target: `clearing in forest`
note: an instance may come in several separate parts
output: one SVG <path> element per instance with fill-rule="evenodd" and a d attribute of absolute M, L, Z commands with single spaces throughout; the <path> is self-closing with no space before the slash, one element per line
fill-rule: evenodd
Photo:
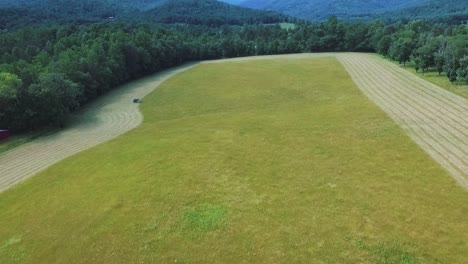
<path fill-rule="evenodd" d="M 141 108 L 145 118 L 141 126 L 111 141 L 80 153 L 51 167 L 23 183 L 0 194 L 0 263 L 101 263 L 188 263 L 465 263 L 467 258 L 468 238 L 468 214 L 467 193 L 384 112 L 360 91 L 339 61 L 335 57 L 296 59 L 242 61 L 214 64 L 201 64 L 170 79 L 145 98 Z"/>

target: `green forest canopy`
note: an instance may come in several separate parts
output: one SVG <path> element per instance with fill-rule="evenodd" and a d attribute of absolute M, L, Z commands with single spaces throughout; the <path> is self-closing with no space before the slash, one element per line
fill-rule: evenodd
<path fill-rule="evenodd" d="M 394 21 L 400 19 L 412 20 L 417 18 L 432 19 L 442 19 L 459 18 L 468 19 L 468 1 L 464 0 L 448 0 L 444 1 L 438 0 L 337 0 L 284 0 L 280 1 L 274 0 L 247 0 L 241 1 L 225 0 L 223 1 L 246 7 L 254 8 L 262 10 L 273 10 L 296 17 L 313 21 L 324 21 L 331 15 L 336 15 L 338 18 L 350 20 L 361 19 L 372 20 L 377 18 L 390 21 Z"/>
<path fill-rule="evenodd" d="M 134 22 L 145 22 L 190 24 L 213 26 L 274 23 L 295 20 L 289 17 L 274 12 L 249 9 L 231 5 L 213 0 L 176 0 L 136 1 L 131 5 L 129 0 L 125 1 L 95 0 L 57 0 L 51 1 L 33 0 L 23 5 L 7 5 L 0 9 L 0 29 L 9 30 L 29 25 L 36 25 L 66 23 L 78 23 L 101 22 L 113 19 Z"/>
<path fill-rule="evenodd" d="M 22 13 L 8 13 L 10 9 L 0 9 L 0 13 L 5 12 L 11 16 L 0 16 L 0 24 L 17 26 L 0 33 L 0 106 L 0 128 L 9 128 L 13 131 L 28 131 L 51 125 L 61 125 L 69 113 L 120 84 L 188 61 L 257 55 L 309 52 L 348 51 L 377 52 L 403 64 L 412 60 L 417 70 L 426 71 L 432 68 L 445 75 L 453 82 L 466 82 L 468 78 L 468 27 L 464 25 L 451 25 L 423 20 L 385 24 L 378 20 L 371 22 L 343 22 L 332 16 L 326 22 L 318 23 L 295 21 L 295 28 L 282 29 L 277 22 L 292 20 L 272 13 L 235 7 L 212 0 L 177 0 L 177 2 L 161 3 L 159 11 L 150 9 L 142 13 L 154 19 L 139 20 L 120 18 L 115 20 L 101 19 L 93 21 L 92 17 L 100 12 L 98 6 L 93 10 L 97 13 L 86 13 L 84 21 L 77 18 L 63 19 L 48 18 L 53 8 L 33 10 L 37 16 L 29 17 L 31 26 L 23 26 Z M 86 8 L 86 1 L 81 5 Z"/>

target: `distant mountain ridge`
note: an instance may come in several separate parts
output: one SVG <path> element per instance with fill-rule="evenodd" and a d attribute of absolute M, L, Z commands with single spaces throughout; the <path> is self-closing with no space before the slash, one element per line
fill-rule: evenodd
<path fill-rule="evenodd" d="M 11 7 L 23 7 L 33 5 L 43 5 L 54 6 L 59 4 L 62 5 L 66 5 L 69 3 L 80 2 L 85 5 L 94 4 L 98 6 L 105 5 L 110 8 L 114 7 L 121 8 L 127 8 L 143 10 L 147 10 L 155 7 L 171 0 L 84 0 L 80 1 L 68 0 L 0 0 L 0 7 L 10 6 Z"/>
<path fill-rule="evenodd" d="M 97 22 L 112 19 L 122 19 L 136 21 L 150 21 L 162 23 L 193 24 L 199 25 L 216 26 L 227 24 L 234 25 L 265 23 L 276 23 L 286 21 L 286 16 L 270 11 L 259 10 L 236 6 L 214 0 L 20 0 L 16 1 L 10 0 L 0 0 L 0 30 L 14 28 L 20 26 L 46 23 L 79 21 L 84 23 L 89 22 Z"/>
<path fill-rule="evenodd" d="M 390 19 L 394 18 L 429 18 L 439 16 L 448 16 L 453 15 L 468 14 L 468 0 L 449 0 L 445 1 L 441 0 L 381 0 L 245 0 L 240 2 L 239 0 L 222 0 L 229 3 L 251 8 L 266 10 L 271 10 L 297 17 L 310 20 L 325 20 L 331 15 L 335 15 L 339 18 L 346 19 L 363 19 L 386 18 Z"/>
<path fill-rule="evenodd" d="M 410 18 L 416 19 L 419 18 L 441 18 L 449 16 L 459 16 L 463 20 L 468 20 L 468 0 L 428 0 L 426 1 L 407 5 L 402 8 L 381 14 L 383 16 L 389 18 L 393 17 Z"/>
<path fill-rule="evenodd" d="M 286 16 L 280 14 L 275 12 L 245 8 L 214 0 L 172 0 L 164 3 L 157 7 L 147 11 L 145 14 L 150 18 L 157 22 L 164 23 L 175 23 L 192 24 L 212 26 L 219 26 L 225 24 L 235 25 L 250 24 L 264 24 L 277 23 L 286 20 Z"/>

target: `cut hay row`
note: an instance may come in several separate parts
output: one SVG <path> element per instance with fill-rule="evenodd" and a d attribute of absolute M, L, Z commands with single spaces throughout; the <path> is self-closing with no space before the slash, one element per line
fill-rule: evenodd
<path fill-rule="evenodd" d="M 465 152 L 460 155 L 466 155 L 468 148 L 465 142 L 459 140 L 467 136 L 461 123 L 457 123 L 457 117 L 449 111 L 444 111 L 448 108 L 441 106 L 437 108 L 437 102 L 433 101 L 434 98 L 427 99 L 422 95 L 417 93 L 412 93 L 401 87 L 404 86 L 400 81 L 395 81 L 387 76 L 385 70 L 379 69 L 379 65 L 373 64 L 378 75 L 376 77 L 382 82 L 388 83 L 395 87 L 394 92 L 400 97 L 400 103 L 402 103 L 410 104 L 423 110 L 423 111 L 413 113 L 421 118 L 425 122 L 421 125 L 431 126 L 435 129 L 437 129 L 445 140 L 448 140 L 450 144 L 457 144 Z M 408 97 L 409 94 L 412 97 Z"/>
<path fill-rule="evenodd" d="M 394 114 L 396 113 L 398 114 L 397 118 L 405 117 L 403 121 L 407 122 L 407 124 L 413 128 L 416 133 L 421 134 L 425 133 L 427 138 L 433 140 L 429 144 L 436 149 L 441 153 L 450 152 L 450 150 L 445 148 L 452 143 L 447 143 L 443 144 L 440 137 L 434 136 L 433 132 L 437 128 L 432 127 L 427 131 L 418 129 L 421 125 L 425 125 L 433 123 L 425 116 L 420 115 L 419 113 L 415 113 L 415 115 L 423 119 L 425 123 L 418 126 L 411 125 L 416 121 L 410 119 L 414 116 L 405 115 L 407 114 L 400 109 L 405 109 L 405 105 L 400 103 L 389 103 L 386 99 L 388 94 L 373 93 L 374 95 L 379 97 L 382 101 L 379 103 L 386 103 L 388 106 L 393 107 L 392 110 Z M 464 166 L 460 163 L 463 162 L 459 157 L 463 156 L 465 154 L 456 153 L 458 157 L 456 159 L 452 159 L 452 162 L 456 163 L 460 166 Z M 399 99 L 400 101 L 405 100 L 404 96 L 400 96 Z M 378 86 L 378 83 L 374 83 L 370 85 Z M 389 80 L 383 80 L 386 82 Z M 409 102 L 415 104 L 417 103 L 411 102 Z M 370 92 L 375 92 L 374 90 Z M 447 137 L 444 138 L 447 139 Z"/>
<path fill-rule="evenodd" d="M 180 67 L 165 71 L 149 77 L 127 84 L 86 106 L 78 113 L 73 116 L 71 124 L 67 129 L 50 136 L 44 137 L 2 154 L 0 156 L 0 192 L 9 188 L 34 175 L 52 165 L 75 154 L 112 139 L 138 126 L 142 122 L 143 118 L 137 106 L 131 102 L 134 97 L 142 98 L 147 95 L 163 82 L 169 78 L 196 65 L 196 63 L 191 63 Z M 324 57 L 333 55 L 328 53 L 320 54 L 302 54 L 250 57 L 209 61 L 205 63 L 222 63 L 232 61 L 275 59 L 283 59 L 288 58 L 292 59 Z"/>
<path fill-rule="evenodd" d="M 455 154 L 447 157 L 460 166 L 463 167 L 465 153 L 458 151 L 456 144 L 458 143 L 464 145 L 463 141 L 455 142 L 452 141 L 443 133 L 447 132 L 446 127 L 441 126 L 427 115 L 428 111 L 431 108 L 429 104 L 422 112 L 412 111 L 412 115 L 400 115 L 405 117 L 414 130 L 425 134 L 433 140 L 432 146 L 436 147 L 439 151 L 443 149 L 441 153 L 450 152 Z M 408 109 L 407 105 L 411 105 L 419 108 L 422 106 L 413 99 L 418 97 L 414 95 L 406 95 L 400 93 L 397 107 L 400 109 Z M 402 83 L 398 83 L 389 89 L 387 87 L 386 92 L 391 89 L 395 92 L 402 91 L 397 87 L 402 87 Z M 385 82 L 392 82 L 389 80 L 380 78 L 380 83 Z M 388 93 L 383 95 L 386 99 L 389 95 Z M 420 118 L 418 119 L 410 120 L 416 116 Z M 426 129 L 421 131 L 420 127 L 425 127 Z M 435 133 L 436 130 L 440 133 Z M 456 155 L 455 160 L 453 156 Z M 448 124 L 442 124 L 446 126 Z"/>
<path fill-rule="evenodd" d="M 461 185 L 468 189 L 468 118 L 468 104 L 467 100 L 438 87 L 392 64 L 369 55 L 348 53 L 344 54 L 321 53 L 319 54 L 301 54 L 251 57 L 209 61 L 204 63 L 216 63 L 271 59 L 300 59 L 336 56 L 340 60 L 362 92 L 378 105 L 401 126 L 418 145 L 450 172 Z M 40 139 L 0 155 L 0 192 L 43 170 L 53 164 L 70 156 L 116 137 L 136 127 L 142 122 L 143 118 L 136 105 L 131 103 L 133 97 L 144 97 L 165 80 L 178 73 L 194 66 L 196 64 L 188 64 L 126 85 L 114 91 L 84 108 L 81 112 L 75 115 L 71 126 L 62 132 Z"/>
<path fill-rule="evenodd" d="M 59 161 L 104 142 L 112 139 L 138 126 L 144 120 L 136 104 L 131 103 L 134 97 L 142 98 L 156 88 L 164 81 L 177 74 L 194 66 L 195 62 L 157 74 L 125 85 L 111 92 L 107 95 L 97 100 L 72 117 L 71 124 L 63 131 L 31 142 L 0 155 L 0 192 L 9 188 Z"/>
<path fill-rule="evenodd" d="M 307 59 L 320 58 L 333 56 L 333 57 L 337 54 L 335 53 L 329 53 L 326 52 L 322 53 L 308 53 L 296 54 L 274 55 L 263 55 L 259 56 L 247 57 L 232 58 L 215 60 L 208 61 L 204 61 L 201 63 L 216 63 L 237 62 L 247 61 L 262 60 L 283 59 Z"/>
<path fill-rule="evenodd" d="M 339 54 L 337 56 L 364 94 L 378 105 L 403 128 L 416 143 L 451 173 L 462 187 L 468 188 L 468 136 L 466 119 L 468 121 L 468 100 L 446 91 L 411 74 L 392 64 L 379 61 L 370 55 L 360 54 Z"/>

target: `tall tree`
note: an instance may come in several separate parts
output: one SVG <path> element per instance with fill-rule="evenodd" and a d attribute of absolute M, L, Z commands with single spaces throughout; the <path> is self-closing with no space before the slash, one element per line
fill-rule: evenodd
<path fill-rule="evenodd" d="M 14 121 L 15 115 L 15 111 L 18 103 L 19 97 L 19 90 L 22 85 L 22 81 L 15 75 L 10 73 L 4 72 L 0 72 L 0 105 L 3 107 L 0 107 L 0 128 L 9 128 Z"/>

